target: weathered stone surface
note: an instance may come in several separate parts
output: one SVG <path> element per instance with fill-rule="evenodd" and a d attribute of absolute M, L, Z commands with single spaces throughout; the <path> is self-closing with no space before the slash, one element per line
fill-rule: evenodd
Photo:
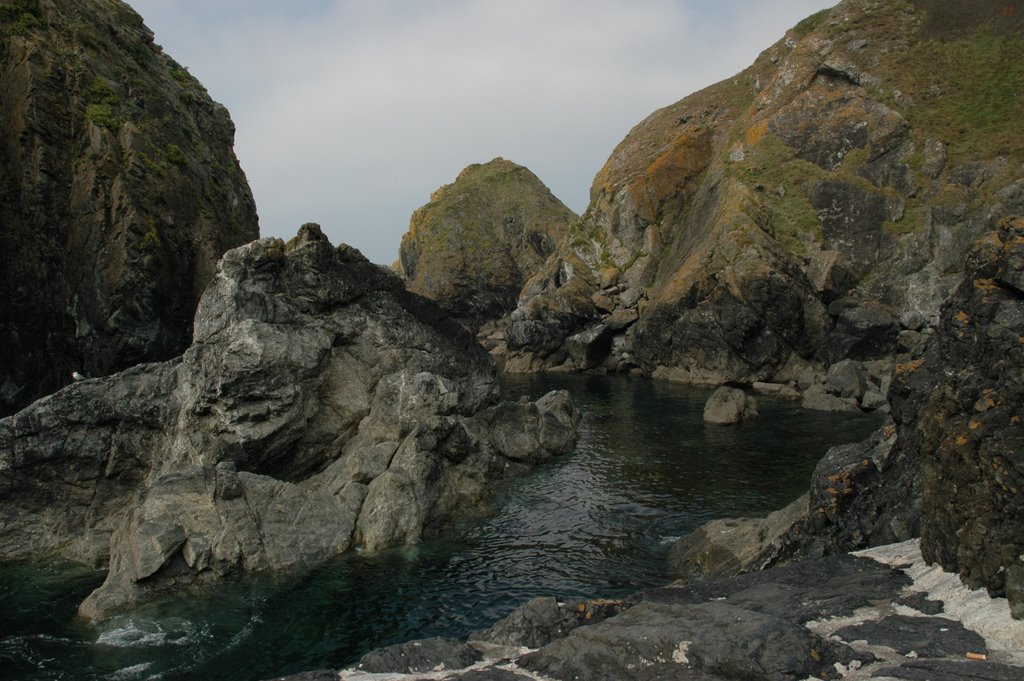
<path fill-rule="evenodd" d="M 436 669 L 458 669 L 466 667 L 481 659 L 481 655 L 465 643 L 445 638 L 431 638 L 393 645 L 369 653 L 361 658 L 357 666 L 360 670 L 371 673 L 384 673 L 393 672 L 402 673 L 434 671 Z"/>
<path fill-rule="evenodd" d="M 3 231 L 0 270 L 0 417 L 70 383 L 73 370 L 94 378 L 143 362 L 172 359 L 189 345 L 195 308 L 223 252 L 258 237 L 256 207 L 233 150 L 234 127 L 227 113 L 187 71 L 162 52 L 140 17 L 126 4 L 86 0 L 30 1 L 4 4 L 0 24 L 0 216 Z"/>
<path fill-rule="evenodd" d="M 805 494 L 781 510 L 773 512 L 764 518 L 737 518 L 713 520 L 673 544 L 670 557 L 676 576 L 688 582 L 711 578 L 730 576 L 758 567 L 754 564 L 760 554 L 780 536 L 806 516 L 809 496 Z"/>
<path fill-rule="evenodd" d="M 468 333 L 427 300 L 406 292 L 397 275 L 370 263 L 350 247 L 333 248 L 315 225 L 306 225 L 291 243 L 266 238 L 227 253 L 196 314 L 194 343 L 179 361 L 139 367 L 111 377 L 80 382 L 0 422 L 0 549 L 7 558 L 54 552 L 100 564 L 111 557 L 107 581 L 82 605 L 81 613 L 92 618 L 149 598 L 151 594 L 249 571 L 274 571 L 312 566 L 355 545 L 371 549 L 414 541 L 487 502 L 494 483 L 573 447 L 578 416 L 566 392 L 554 392 L 535 402 L 498 403 L 495 365 Z"/>
<path fill-rule="evenodd" d="M 767 613 L 794 623 L 802 624 L 811 621 L 851 615 L 858 609 L 891 600 L 893 594 L 912 582 L 901 572 L 867 559 L 846 554 L 800 561 L 774 568 L 741 574 L 736 576 L 691 583 L 679 583 L 643 592 L 640 599 L 669 604 L 691 604 L 709 601 L 728 603 L 738 607 Z"/>
<path fill-rule="evenodd" d="M 584 678 L 596 681 L 632 678 L 640 668 L 656 665 L 666 674 L 673 670 L 683 674 L 692 669 L 729 678 L 797 679 L 809 676 L 830 677 L 835 662 L 854 660 L 854 652 L 842 645 L 816 637 L 803 627 L 773 616 L 724 603 L 681 605 L 644 602 L 603 623 L 576 629 L 564 638 L 521 658 L 519 664 L 528 669 L 563 681 Z"/>
<path fill-rule="evenodd" d="M 463 681 L 532 681 L 532 677 L 523 674 L 519 674 L 499 667 L 492 666 L 481 669 L 472 670 L 466 672 L 445 677 L 443 681 L 452 681 L 456 680 Z"/>
<path fill-rule="evenodd" d="M 923 658 L 946 657 L 962 658 L 969 652 L 985 655 L 988 651 L 984 639 L 976 633 L 968 630 L 960 623 L 945 618 L 893 615 L 880 620 L 842 628 L 833 633 L 846 642 L 865 640 L 870 645 L 882 645 L 893 649 L 903 655 L 911 653 Z"/>
<path fill-rule="evenodd" d="M 843 412 L 858 412 L 859 408 L 856 398 L 850 397 L 840 397 L 829 392 L 827 387 L 820 385 L 814 385 L 804 392 L 801 403 L 804 408 L 820 411 Z"/>
<path fill-rule="evenodd" d="M 429 203 L 414 212 L 400 248 L 400 264 L 410 290 L 437 301 L 445 311 L 475 329 L 485 322 L 508 314 L 515 306 L 519 292 L 528 279 L 540 270 L 577 216 L 556 198 L 540 180 L 526 168 L 501 158 L 486 163 L 471 165 L 463 170 L 455 181 L 435 191 Z"/>
<path fill-rule="evenodd" d="M 717 389 L 706 402 L 703 414 L 704 423 L 715 425 L 726 425 L 733 424 L 756 417 L 758 412 L 756 399 L 742 390 L 723 386 Z"/>

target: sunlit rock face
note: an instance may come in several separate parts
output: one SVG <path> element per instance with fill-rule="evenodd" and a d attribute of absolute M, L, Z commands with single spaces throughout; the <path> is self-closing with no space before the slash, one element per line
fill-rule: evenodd
<path fill-rule="evenodd" d="M 180 354 L 189 344 L 195 308 L 224 251 L 258 237 L 257 213 L 247 182 L 233 151 L 234 126 L 225 108 L 212 100 L 202 85 L 159 49 L 141 18 L 124 3 L 98 0 L 21 0 L 0 5 L 0 223 L 3 227 L 0 274 L 0 415 L 7 415 L 71 382 L 74 370 L 90 377 L 106 375 L 140 362 L 165 360 Z"/>

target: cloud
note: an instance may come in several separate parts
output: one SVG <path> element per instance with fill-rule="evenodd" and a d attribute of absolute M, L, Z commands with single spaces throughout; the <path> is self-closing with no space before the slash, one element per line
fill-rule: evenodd
<path fill-rule="evenodd" d="M 827 5 L 821 0 L 786 0 L 769 6 L 750 0 L 723 2 L 668 0 L 521 0 L 517 4 L 484 0 L 292 0 L 288 2 L 213 0 L 200 4 L 184 0 L 135 0 L 134 4 L 172 57 L 186 65 L 231 112 L 237 127 L 236 150 L 253 187 L 264 235 L 290 236 L 303 221 L 319 221 L 333 240 L 352 243 L 377 262 L 393 262 L 410 214 L 437 186 L 452 181 L 464 165 L 503 156 L 529 167 L 573 210 L 583 211 L 594 174 L 630 127 L 654 110 L 742 69 L 800 18 Z"/>

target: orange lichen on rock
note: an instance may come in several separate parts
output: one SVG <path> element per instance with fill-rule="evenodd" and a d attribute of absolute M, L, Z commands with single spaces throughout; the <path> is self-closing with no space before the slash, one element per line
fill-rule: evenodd
<path fill-rule="evenodd" d="M 767 119 L 757 122 L 752 125 L 746 130 L 745 137 L 746 144 L 749 146 L 753 146 L 759 143 L 764 136 L 768 132 L 769 126 L 769 121 Z"/>
<path fill-rule="evenodd" d="M 979 278 L 974 280 L 974 284 L 975 288 L 986 293 L 989 293 L 999 289 L 998 285 L 992 278 Z"/>
<path fill-rule="evenodd" d="M 901 377 L 905 375 L 913 372 L 920 368 L 924 365 L 925 361 L 924 359 L 917 359 L 906 363 L 897 365 L 895 369 L 897 375 Z"/>

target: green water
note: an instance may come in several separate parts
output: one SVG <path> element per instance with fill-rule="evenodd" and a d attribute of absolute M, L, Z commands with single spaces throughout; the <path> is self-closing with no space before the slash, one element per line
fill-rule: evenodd
<path fill-rule="evenodd" d="M 790 403 L 761 400 L 761 418 L 735 427 L 705 427 L 701 409 L 710 392 L 627 377 L 536 376 L 507 378 L 508 393 L 539 395 L 553 388 L 569 388 L 585 414 L 577 450 L 500 489 L 494 513 L 456 530 L 443 539 L 373 556 L 349 554 L 303 577 L 228 585 L 200 597 L 168 600 L 94 627 L 74 619 L 77 604 L 104 576 L 67 565 L 0 565 L 0 679 L 258 679 L 318 668 L 346 666 L 371 648 L 416 638 L 440 635 L 458 637 L 488 625 L 533 596 L 618 597 L 670 580 L 666 558 L 670 541 L 712 518 L 765 513 L 786 504 L 805 490 L 814 465 L 830 445 L 862 439 L 878 424 L 877 418 L 807 412 Z"/>

